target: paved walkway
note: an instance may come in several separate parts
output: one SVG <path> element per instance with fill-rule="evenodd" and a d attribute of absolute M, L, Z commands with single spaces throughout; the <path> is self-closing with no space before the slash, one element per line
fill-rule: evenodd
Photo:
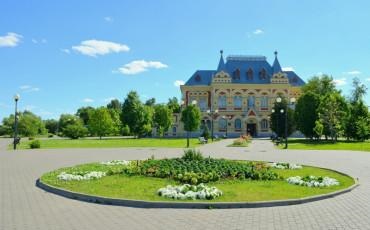
<path fill-rule="evenodd" d="M 108 229 L 112 230 L 133 229 L 301 229 L 370 229 L 370 153 L 349 151 L 308 151 L 280 150 L 274 149 L 271 143 L 266 140 L 254 140 L 248 148 L 228 148 L 224 147 L 232 140 L 225 140 L 199 147 L 207 155 L 227 158 L 294 162 L 331 168 L 345 172 L 355 177 L 359 178 L 361 185 L 352 192 L 321 201 L 291 206 L 248 209 L 212 210 L 156 209 L 146 209 L 101 205 L 76 201 L 45 192 L 35 187 L 35 180 L 44 172 L 65 166 L 69 166 L 86 162 L 116 159 L 141 159 L 148 158 L 153 154 L 157 157 L 165 157 L 178 156 L 182 154 L 182 149 L 139 148 L 105 149 L 79 149 L 6 151 L 6 140 L 0 139 L 0 230 L 41 230 L 74 229 L 79 230 Z"/>

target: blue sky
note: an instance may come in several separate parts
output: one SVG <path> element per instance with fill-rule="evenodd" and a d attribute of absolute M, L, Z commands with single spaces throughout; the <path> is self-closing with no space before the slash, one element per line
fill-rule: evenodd
<path fill-rule="evenodd" d="M 370 27 L 366 26 L 370 19 L 370 2 L 365 1 L 318 1 L 163 1 L 26 1 L 2 0 L 0 14 L 0 120 L 14 111 L 13 95 L 17 93 L 21 95 L 19 106 L 20 110 L 28 109 L 45 118 L 56 118 L 62 113 L 74 113 L 80 106 L 96 106 L 105 105 L 110 98 L 117 98 L 122 100 L 130 90 L 137 90 L 143 101 L 154 96 L 158 102 L 166 102 L 169 97 L 180 96 L 180 88 L 174 82 L 186 81 L 196 69 L 216 69 L 221 48 L 226 56 L 232 54 L 263 55 L 272 63 L 275 49 L 279 51 L 279 59 L 282 66 L 293 68 L 299 76 L 305 80 L 318 73 L 326 73 L 333 76 L 338 86 L 346 95 L 350 94 L 352 78 L 356 76 L 368 87 L 370 86 Z M 366 95 L 366 102 L 370 105 L 370 96 Z"/>

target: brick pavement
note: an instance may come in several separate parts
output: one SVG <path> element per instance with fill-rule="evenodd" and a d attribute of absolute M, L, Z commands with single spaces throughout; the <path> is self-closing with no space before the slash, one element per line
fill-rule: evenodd
<path fill-rule="evenodd" d="M 28 230 L 87 229 L 199 229 L 370 229 L 370 153 L 350 151 L 310 151 L 280 150 L 274 149 L 270 141 L 254 140 L 251 146 L 247 148 L 228 148 L 224 147 L 232 140 L 227 140 L 199 147 L 206 155 L 236 159 L 244 159 L 294 162 L 325 167 L 342 171 L 358 178 L 361 185 L 352 192 L 321 201 L 292 206 L 246 209 L 210 210 L 162 209 L 146 209 L 101 205 L 76 201 L 45 192 L 35 187 L 35 180 L 43 173 L 57 168 L 87 162 L 116 159 L 144 159 L 149 157 L 153 154 L 157 157 L 168 157 L 181 155 L 183 149 L 138 148 L 104 149 L 71 149 L 6 151 L 4 142 L 9 140 L 0 139 L 0 230 L 13 230 L 24 229 Z"/>

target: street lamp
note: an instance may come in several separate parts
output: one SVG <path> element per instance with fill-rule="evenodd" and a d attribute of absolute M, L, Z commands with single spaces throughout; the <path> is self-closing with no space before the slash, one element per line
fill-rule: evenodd
<path fill-rule="evenodd" d="M 13 149 L 16 150 L 16 147 L 19 142 L 19 138 L 17 137 L 18 133 L 18 118 L 17 105 L 19 98 L 20 100 L 20 96 L 21 95 L 17 94 L 14 96 L 15 104 L 15 115 L 14 132 Z"/>
<path fill-rule="evenodd" d="M 285 111 L 283 110 L 285 109 L 281 109 L 280 112 L 281 113 L 283 114 L 285 112 L 285 149 L 289 148 L 288 147 L 288 107 L 289 105 L 293 105 L 295 102 L 297 100 L 293 97 L 289 99 L 286 105 Z M 276 100 L 279 104 L 282 100 L 279 96 Z"/>
<path fill-rule="evenodd" d="M 211 116 L 211 137 L 213 143 L 214 137 L 214 115 L 217 115 L 218 113 L 218 109 L 217 109 L 213 111 L 211 110 L 207 110 L 207 114 Z"/>
<path fill-rule="evenodd" d="M 222 116 L 222 118 L 226 120 L 226 131 L 225 136 L 227 139 L 228 133 L 228 131 L 229 119 L 231 119 L 231 116 L 224 116 L 226 115 Z"/>

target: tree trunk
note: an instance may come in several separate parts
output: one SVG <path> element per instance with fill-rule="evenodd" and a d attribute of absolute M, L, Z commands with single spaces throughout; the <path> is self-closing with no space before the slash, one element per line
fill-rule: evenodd
<path fill-rule="evenodd" d="M 189 136 L 190 132 L 188 130 L 187 132 L 187 148 L 189 148 Z"/>

